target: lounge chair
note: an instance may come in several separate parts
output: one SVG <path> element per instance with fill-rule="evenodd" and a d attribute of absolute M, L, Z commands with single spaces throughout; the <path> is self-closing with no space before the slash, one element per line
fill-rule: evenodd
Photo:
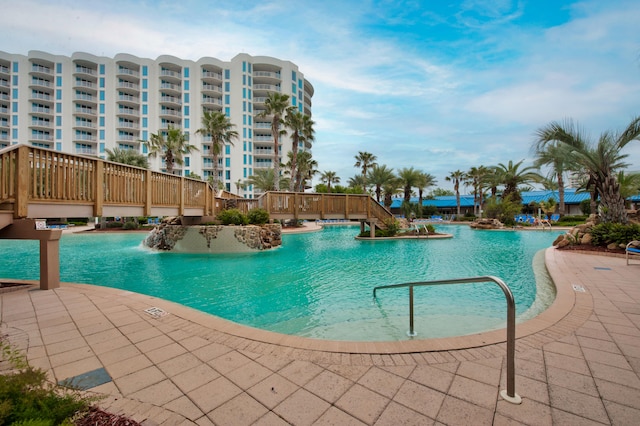
<path fill-rule="evenodd" d="M 560 219 L 560 215 L 558 214 L 552 214 L 551 218 L 551 222 L 556 222 Z"/>
<path fill-rule="evenodd" d="M 630 256 L 639 256 L 640 258 L 640 242 L 639 240 L 635 240 L 630 242 L 626 245 L 625 252 L 626 260 L 628 266 L 629 262 Z"/>

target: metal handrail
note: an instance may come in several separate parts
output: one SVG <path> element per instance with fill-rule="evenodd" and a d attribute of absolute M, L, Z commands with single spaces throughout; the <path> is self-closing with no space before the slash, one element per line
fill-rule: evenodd
<path fill-rule="evenodd" d="M 413 286 L 427 286 L 457 284 L 464 284 L 488 282 L 493 282 L 501 288 L 505 296 L 507 303 L 507 389 L 500 392 L 501 397 L 507 401 L 516 404 L 521 404 L 521 397 L 515 393 L 515 322 L 516 312 L 515 301 L 512 292 L 505 282 L 499 278 L 492 276 L 482 276 L 476 277 L 416 282 L 386 285 L 373 287 L 373 297 L 376 301 L 376 292 L 381 289 L 394 288 L 409 287 L 409 305 L 410 327 L 408 334 L 411 337 L 418 335 L 414 330 Z"/>

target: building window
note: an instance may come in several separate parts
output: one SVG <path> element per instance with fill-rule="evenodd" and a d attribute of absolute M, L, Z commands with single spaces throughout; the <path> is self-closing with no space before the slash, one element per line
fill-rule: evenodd
<path fill-rule="evenodd" d="M 18 89 L 14 89 L 16 88 L 12 89 L 12 99 L 18 99 L 18 95 L 19 93 Z"/>
<path fill-rule="evenodd" d="M 189 93 L 185 93 L 184 96 L 184 101 L 185 103 L 189 103 L 190 101 L 190 95 Z"/>
<path fill-rule="evenodd" d="M 189 113 L 190 109 L 189 106 L 184 106 L 184 114 L 185 116 L 189 116 L 190 115 Z"/>
<path fill-rule="evenodd" d="M 185 126 L 184 125 L 185 129 L 189 129 L 190 127 L 190 119 L 186 119 L 184 120 Z"/>
<path fill-rule="evenodd" d="M 185 67 L 184 70 L 184 76 L 185 78 L 189 78 L 189 67 Z"/>
<path fill-rule="evenodd" d="M 185 81 L 184 82 L 184 90 L 189 90 L 189 81 L 187 80 Z"/>
<path fill-rule="evenodd" d="M 248 62 L 244 61 L 242 63 L 242 71 L 245 72 L 247 71 L 247 63 Z"/>
<path fill-rule="evenodd" d="M 245 85 L 247 84 L 246 75 L 243 74 L 242 76 L 242 80 L 243 80 L 242 84 Z"/>
<path fill-rule="evenodd" d="M 229 92 L 230 90 L 230 82 L 225 82 L 225 92 Z"/>
<path fill-rule="evenodd" d="M 19 63 L 17 62 L 13 62 L 13 72 L 16 73 L 19 71 Z"/>
<path fill-rule="evenodd" d="M 148 92 L 144 91 L 146 92 L 142 92 L 142 100 L 143 102 L 147 102 L 148 100 Z"/>
<path fill-rule="evenodd" d="M 148 76 L 148 68 L 146 65 L 142 67 L 142 75 L 144 76 Z"/>
<path fill-rule="evenodd" d="M 230 95 L 225 95 L 225 105 L 229 105 L 230 103 Z"/>
<path fill-rule="evenodd" d="M 184 157 L 184 163 L 185 167 L 190 167 L 190 157 Z"/>
<path fill-rule="evenodd" d="M 225 165 L 226 167 L 230 167 L 230 158 L 225 158 Z M 228 170 L 227 173 L 230 173 Z"/>

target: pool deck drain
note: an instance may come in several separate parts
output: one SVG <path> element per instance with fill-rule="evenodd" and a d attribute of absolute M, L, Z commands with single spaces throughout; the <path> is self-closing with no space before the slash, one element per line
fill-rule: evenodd
<path fill-rule="evenodd" d="M 43 291 L 31 288 L 0 294 L 1 334 L 27 353 L 30 364 L 45 370 L 52 382 L 89 375 L 89 391 L 108 396 L 98 404 L 109 411 L 160 424 L 381 424 L 585 424 L 634 424 L 640 413 L 640 267 L 626 265 L 624 258 L 564 252 L 549 248 L 546 253 L 546 265 L 558 289 L 557 301 L 538 318 L 518 325 L 516 348 L 516 392 L 524 399 L 521 405 L 510 404 L 499 397 L 499 391 L 505 387 L 504 331 L 464 337 L 407 342 L 339 342 L 305 339 L 247 328 L 164 300 L 120 290 L 79 284 L 65 284 L 57 290 Z M 160 317 L 145 312 L 150 307 L 172 314 Z M 586 292 L 574 292 L 574 285 L 584 288 Z"/>

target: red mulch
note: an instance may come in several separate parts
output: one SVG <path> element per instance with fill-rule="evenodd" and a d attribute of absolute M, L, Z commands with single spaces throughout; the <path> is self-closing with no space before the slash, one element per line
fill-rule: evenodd
<path fill-rule="evenodd" d="M 96 407 L 92 407 L 87 415 L 73 422 L 77 426 L 141 426 L 141 424 L 136 421 L 130 419 L 123 416 L 108 413 Z"/>

